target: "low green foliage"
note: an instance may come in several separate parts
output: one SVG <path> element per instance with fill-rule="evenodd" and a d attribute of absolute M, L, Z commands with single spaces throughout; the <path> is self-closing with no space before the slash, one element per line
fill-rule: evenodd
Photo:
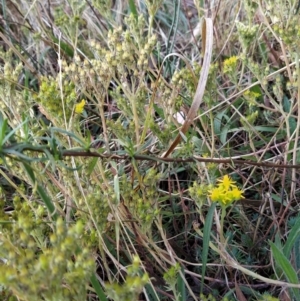
<path fill-rule="evenodd" d="M 84 227 L 80 219 L 72 227 L 66 227 L 65 223 L 60 217 L 53 227 L 45 224 L 43 220 L 43 216 L 45 212 L 43 207 L 39 206 L 34 212 L 40 216 L 35 216 L 32 210 L 26 202 L 22 204 L 20 198 L 15 197 L 14 202 L 14 207 L 17 213 L 12 216 L 8 223 L 2 225 L 1 242 L 2 240 L 1 253 L 1 257 L 4 261 L 1 266 L 1 271 L 0 282 L 9 288 L 15 296 L 22 296 L 22 300 L 81 300 L 85 298 L 86 294 L 86 283 L 90 278 L 95 268 L 95 263 L 90 254 L 89 247 L 79 243 L 79 237 L 81 237 Z M 44 240 L 45 235 L 50 238 L 48 242 Z M 62 287 L 62 281 L 66 284 Z"/>

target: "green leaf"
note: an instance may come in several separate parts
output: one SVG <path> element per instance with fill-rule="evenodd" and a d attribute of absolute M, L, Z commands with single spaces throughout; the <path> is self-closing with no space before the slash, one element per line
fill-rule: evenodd
<path fill-rule="evenodd" d="M 225 145 L 228 141 L 227 135 L 228 135 L 230 128 L 230 124 L 226 125 L 222 128 L 220 135 L 220 140 L 223 145 Z"/>
<path fill-rule="evenodd" d="M 45 204 L 47 208 L 54 220 L 56 220 L 58 216 L 56 212 L 55 207 L 52 202 L 50 197 L 47 194 L 41 185 L 37 184 L 37 191 L 41 198 Z M 30 165 L 24 162 L 23 163 L 24 169 L 25 169 L 33 184 L 34 186 L 36 183 L 36 179 L 33 170 L 30 166 Z"/>
<path fill-rule="evenodd" d="M 69 58 L 73 58 L 74 56 L 74 51 L 72 47 L 73 46 L 71 46 L 67 43 L 66 43 L 60 39 L 56 38 L 54 35 L 50 36 L 52 37 L 54 45 L 59 45 L 60 50 L 65 53 L 65 54 L 69 56 Z"/>
<path fill-rule="evenodd" d="M 87 172 L 88 176 L 90 176 L 94 169 L 99 158 L 95 157 L 94 158 L 93 157 L 91 161 L 88 165 L 87 168 Z"/>
<path fill-rule="evenodd" d="M 2 149 L 3 145 L 4 147 L 5 139 L 5 135 L 8 127 L 8 123 L 7 119 L 4 119 L 1 113 L 0 116 L 0 148 Z"/>
<path fill-rule="evenodd" d="M 290 262 L 278 247 L 272 242 L 270 242 L 272 252 L 274 260 L 277 266 L 281 269 L 285 276 L 289 283 L 298 284 L 298 279 L 296 271 L 295 271 Z M 300 301 L 300 292 L 298 288 L 293 288 L 291 289 L 297 301 Z"/>
<path fill-rule="evenodd" d="M 27 118 L 26 118 L 24 113 L 22 113 L 23 128 L 24 136 L 23 138 L 24 142 L 28 143 L 29 141 L 29 126 L 27 120 Z"/>
<path fill-rule="evenodd" d="M 16 132 L 16 131 L 28 122 L 28 119 L 26 119 L 15 128 L 8 133 L 6 135 L 7 130 L 9 129 L 8 126 L 8 122 L 6 118 L 4 119 L 1 113 L 0 115 L 0 149 L 2 149 L 4 145 Z"/>
<path fill-rule="evenodd" d="M 53 127 L 50 129 L 52 136 L 54 132 L 57 132 L 68 135 L 70 137 L 74 138 L 74 140 L 76 140 L 84 149 L 86 146 L 86 142 L 77 137 L 74 133 L 58 128 L 54 127 Z M 54 137 L 53 135 L 52 137 Z"/>
<path fill-rule="evenodd" d="M 298 272 L 300 269 L 300 236 L 298 236 L 294 244 L 294 248 L 295 262 L 295 267 Z M 299 273 L 298 275 L 298 280 L 299 278 Z"/>
<path fill-rule="evenodd" d="M 118 204 L 120 204 L 120 193 L 119 178 L 117 173 L 114 177 L 114 192 L 115 192 Z"/>
<path fill-rule="evenodd" d="M 263 93 L 261 87 L 259 85 L 255 85 L 257 86 L 254 86 L 251 88 L 250 89 L 251 92 L 254 92 L 260 94 L 260 97 L 263 97 L 261 96 Z"/>
<path fill-rule="evenodd" d="M 23 163 L 23 165 L 28 175 L 33 183 L 35 183 L 36 180 L 35 177 L 34 173 L 32 169 L 27 163 Z"/>
<path fill-rule="evenodd" d="M 220 135 L 223 125 L 222 127 L 222 121 L 223 117 L 226 117 L 226 118 L 228 122 L 228 117 L 226 115 L 226 114 L 228 110 L 229 109 L 225 109 L 220 112 L 218 112 L 214 119 L 213 124 L 214 122 L 214 130 L 216 135 Z"/>
<path fill-rule="evenodd" d="M 290 256 L 291 252 L 292 249 L 294 245 L 300 234 L 300 215 L 294 225 L 290 231 L 285 244 L 283 248 L 283 253 L 286 257 Z"/>
<path fill-rule="evenodd" d="M 90 280 L 92 285 L 95 290 L 98 297 L 100 301 L 108 301 L 104 292 L 101 285 L 100 284 L 95 274 L 93 274 Z"/>
<path fill-rule="evenodd" d="M 181 273 L 178 273 L 177 280 L 177 289 L 180 295 L 178 299 L 180 301 L 185 301 L 186 299 L 186 288 L 185 283 L 182 277 L 183 274 L 184 276 L 184 270 L 182 266 L 181 269 Z"/>
<path fill-rule="evenodd" d="M 288 113 L 290 112 L 292 108 L 291 106 L 291 102 L 284 94 L 283 101 L 283 106 L 284 112 Z M 291 134 L 295 131 L 297 126 L 297 122 L 295 118 L 291 117 L 288 118 L 289 126 L 290 134 Z"/>
<path fill-rule="evenodd" d="M 153 104 L 153 108 L 154 106 L 155 111 L 159 116 L 159 117 L 164 119 L 165 118 L 163 109 L 158 106 L 157 104 Z"/>
<path fill-rule="evenodd" d="M 166 48 L 166 53 L 172 53 L 175 44 L 175 40 L 174 37 L 176 37 L 178 29 L 180 10 L 180 1 L 176 0 L 174 1 L 173 2 L 173 8 L 174 6 L 173 14 L 172 23 L 168 34 Z M 171 57 L 166 61 L 166 67 L 163 72 L 165 77 L 172 72 L 172 68 L 175 66 L 174 62 L 170 61 Z"/>
<path fill-rule="evenodd" d="M 138 19 L 138 15 L 136 7 L 135 2 L 134 0 L 129 0 L 129 7 L 130 11 L 133 15 L 136 20 Z"/>
<path fill-rule="evenodd" d="M 145 287 L 146 292 L 147 290 L 147 296 L 148 294 L 150 298 L 149 299 L 149 300 L 154 301 L 160 301 L 157 295 L 157 294 L 153 288 L 150 284 L 146 284 Z"/>
<path fill-rule="evenodd" d="M 200 292 L 203 292 L 204 280 L 206 269 L 208 254 L 210 238 L 211 226 L 212 228 L 213 215 L 216 205 L 216 203 L 213 203 L 209 209 L 207 215 L 205 222 L 203 233 L 203 240 L 202 259 L 202 268 L 201 287 Z"/>
<path fill-rule="evenodd" d="M 37 190 L 41 198 L 45 204 L 47 208 L 54 220 L 56 220 L 58 218 L 58 214 L 56 212 L 55 207 L 52 202 L 50 198 L 45 191 L 42 186 L 38 185 L 37 188 Z"/>

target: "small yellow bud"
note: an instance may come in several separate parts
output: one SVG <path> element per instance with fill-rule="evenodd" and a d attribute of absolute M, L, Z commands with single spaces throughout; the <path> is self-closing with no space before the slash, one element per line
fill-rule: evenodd
<path fill-rule="evenodd" d="M 82 99 L 81 102 L 75 105 L 75 111 L 77 114 L 81 114 L 83 111 L 85 104 L 86 103 L 84 99 Z"/>

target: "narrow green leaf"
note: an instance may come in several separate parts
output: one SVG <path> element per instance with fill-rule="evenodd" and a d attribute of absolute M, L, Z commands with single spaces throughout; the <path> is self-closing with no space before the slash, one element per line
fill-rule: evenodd
<path fill-rule="evenodd" d="M 274 260 L 277 266 L 281 269 L 285 276 L 287 280 L 291 283 L 298 284 L 298 279 L 296 271 L 295 271 L 290 262 L 276 245 L 272 242 L 270 242 L 272 252 Z M 291 289 L 297 301 L 300 301 L 300 293 L 299 289 L 295 288 Z"/>
<path fill-rule="evenodd" d="M 134 0 L 129 0 L 129 9 L 130 11 L 133 15 L 136 20 L 138 19 L 138 15 L 136 7 L 135 2 Z"/>
<path fill-rule="evenodd" d="M 186 289 L 185 282 L 183 280 L 182 275 L 184 275 L 184 270 L 182 266 L 181 269 L 181 273 L 178 273 L 177 282 L 177 289 L 179 293 L 179 297 L 178 300 L 181 301 L 186 301 Z"/>
<path fill-rule="evenodd" d="M 165 118 L 165 117 L 163 109 L 160 108 L 157 104 L 153 104 L 154 109 L 156 113 L 157 114 L 158 114 L 160 118 Z"/>
<path fill-rule="evenodd" d="M 57 132 L 68 135 L 70 137 L 74 138 L 74 140 L 75 140 L 83 147 L 87 146 L 86 145 L 86 142 L 77 137 L 74 133 L 58 128 L 54 127 L 53 126 L 50 130 L 52 135 L 55 132 Z"/>
<path fill-rule="evenodd" d="M 180 1 L 176 0 L 173 3 L 174 7 L 174 11 L 171 28 L 170 28 L 167 41 L 167 53 L 171 53 L 173 50 L 175 43 L 175 39 L 173 38 L 172 40 L 172 36 L 175 37 L 177 33 L 179 21 L 180 9 Z"/>
<path fill-rule="evenodd" d="M 43 188 L 43 187 L 38 184 L 37 185 L 37 191 L 39 195 L 45 204 L 47 208 L 54 220 L 56 220 L 58 216 L 56 212 L 55 207 L 52 202 L 50 198 L 47 194 Z M 24 169 L 25 169 L 33 184 L 33 186 L 36 182 L 36 179 L 33 171 L 29 164 L 23 162 Z"/>
<path fill-rule="evenodd" d="M 99 158 L 95 157 L 90 161 L 90 162 L 87 167 L 87 174 L 90 176 L 94 169 L 96 165 Z"/>
<path fill-rule="evenodd" d="M 15 128 L 12 130 L 3 138 L 2 143 L 3 144 L 7 142 L 21 127 L 23 127 L 24 124 L 28 122 L 28 119 L 26 119 Z M 4 122 L 7 124 L 7 120 L 5 118 Z M 1 136 L 2 134 L 2 129 L 1 131 Z M 7 127 L 7 125 L 4 126 Z M 2 140 L 2 137 L 1 138 Z"/>
<path fill-rule="evenodd" d="M 102 288 L 102 287 L 97 279 L 96 275 L 94 274 L 93 274 L 90 280 L 93 287 L 94 288 L 97 295 L 100 301 L 108 301 L 108 299 L 107 299 L 105 294 Z"/>
<path fill-rule="evenodd" d="M 207 215 L 205 222 L 203 233 L 203 240 L 202 259 L 202 270 L 201 287 L 200 291 L 203 292 L 204 280 L 205 273 L 206 271 L 206 267 L 207 263 L 209 246 L 210 238 L 211 226 L 212 228 L 213 215 L 216 205 L 216 203 L 213 203 L 209 209 Z"/>
<path fill-rule="evenodd" d="M 213 122 L 214 126 L 214 130 L 216 135 L 219 135 L 221 133 L 222 127 L 222 122 L 223 116 L 224 118 L 225 116 L 228 122 L 228 117 L 226 115 L 226 114 L 228 110 L 227 107 L 226 109 L 216 114 L 216 115 Z"/>
<path fill-rule="evenodd" d="M 119 178 L 117 173 L 114 177 L 114 192 L 115 192 L 118 204 L 120 204 L 120 193 Z"/>
<path fill-rule="evenodd" d="M 24 163 L 23 164 L 23 165 L 28 175 L 33 183 L 35 183 L 35 177 L 34 173 L 32 169 L 28 164 Z"/>
<path fill-rule="evenodd" d="M 230 124 L 226 124 L 228 125 L 225 125 L 222 129 L 220 133 L 220 140 L 223 145 L 224 145 L 229 141 L 227 135 L 228 137 L 228 135 L 230 128 Z"/>
<path fill-rule="evenodd" d="M 168 53 L 172 53 L 175 44 L 175 40 L 174 38 L 177 34 L 179 21 L 180 7 L 180 1 L 176 0 L 174 1 L 173 2 L 173 7 L 174 5 L 172 24 L 169 31 L 167 40 L 166 51 Z M 166 62 L 166 67 L 164 70 L 164 76 L 166 76 L 172 71 L 171 68 L 172 65 L 176 65 L 170 62 L 170 60 L 169 58 Z"/>
<path fill-rule="evenodd" d="M 295 268 L 298 272 L 300 269 L 300 236 L 298 236 L 295 242 L 294 247 L 295 264 Z M 298 275 L 298 279 L 300 280 L 299 276 L 299 272 Z"/>
<path fill-rule="evenodd" d="M 56 220 L 58 216 L 58 214 L 56 212 L 55 207 L 52 202 L 50 198 L 45 191 L 42 186 L 38 185 L 37 188 L 37 190 L 41 198 L 45 204 L 47 208 L 54 220 Z"/>
<path fill-rule="evenodd" d="M 296 222 L 290 231 L 285 244 L 283 248 L 283 253 L 286 257 L 290 256 L 291 252 L 292 249 L 296 241 L 300 234 L 300 216 L 299 216 Z"/>
<path fill-rule="evenodd" d="M 44 159 L 40 158 L 36 157 L 37 158 L 29 157 L 18 151 L 10 148 L 10 147 L 3 149 L 2 154 L 5 156 L 12 156 L 12 154 L 15 158 L 15 160 L 22 161 L 20 160 L 24 160 L 28 162 L 40 162 Z"/>
<path fill-rule="evenodd" d="M 153 285 L 147 284 L 145 285 L 145 289 L 147 292 L 147 296 L 148 294 L 150 298 L 149 299 L 149 300 L 154 301 L 160 301 L 155 291 L 152 286 Z"/>
<path fill-rule="evenodd" d="M 73 58 L 74 56 L 74 51 L 72 47 L 67 43 L 66 43 L 60 39 L 56 38 L 53 34 L 52 37 L 54 44 L 59 46 L 60 50 L 65 53 L 65 54 L 69 56 L 69 58 Z"/>
<path fill-rule="evenodd" d="M 281 238 L 278 233 L 276 233 L 274 242 L 276 246 L 280 251 L 281 249 L 282 251 L 283 247 L 282 243 Z"/>
<path fill-rule="evenodd" d="M 2 149 L 3 145 L 4 147 L 5 139 L 5 135 L 8 127 L 8 123 L 7 119 L 3 119 L 3 117 L 1 113 L 0 116 L 0 148 Z"/>
<path fill-rule="evenodd" d="M 26 143 L 30 142 L 29 141 L 29 126 L 27 121 L 27 117 L 26 117 L 25 113 L 22 113 L 23 129 L 24 134 L 23 141 Z"/>

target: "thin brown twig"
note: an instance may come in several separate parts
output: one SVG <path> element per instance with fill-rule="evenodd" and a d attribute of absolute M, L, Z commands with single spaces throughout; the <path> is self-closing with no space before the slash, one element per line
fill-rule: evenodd
<path fill-rule="evenodd" d="M 180 163 L 199 162 L 221 164 L 228 164 L 233 166 L 237 165 L 248 166 L 253 166 L 273 168 L 300 169 L 300 164 L 285 164 L 266 162 L 267 161 L 258 162 L 251 160 L 237 159 L 229 157 L 227 158 L 206 158 L 198 156 L 192 156 L 188 158 L 177 158 L 161 157 L 150 155 L 138 155 L 140 154 L 133 155 L 103 154 L 96 151 L 84 150 L 78 149 L 80 150 L 62 150 L 60 153 L 60 158 L 67 157 L 96 157 L 104 159 L 117 160 L 129 160 L 134 159 L 140 161 L 144 160 L 147 161 L 154 161 L 158 163 Z M 13 154 L 10 154 L 9 150 L 11 146 L 3 147 L 3 155 L 11 158 L 12 159 L 19 159 L 14 155 L 16 151 L 22 152 L 27 151 L 31 151 L 39 153 L 53 153 L 49 148 L 29 146 L 20 147 L 21 151 L 14 144 L 13 149 Z"/>
<path fill-rule="evenodd" d="M 80 156 L 85 157 L 98 157 L 104 159 L 108 159 L 127 160 L 133 158 L 136 160 L 154 161 L 163 163 L 167 162 L 168 163 L 174 162 L 179 163 L 200 162 L 209 163 L 224 164 L 239 165 L 243 165 L 264 167 L 275 168 L 300 169 L 300 164 L 282 164 L 267 162 L 257 162 L 250 160 L 237 159 L 229 158 L 224 159 L 218 158 L 205 158 L 196 156 L 192 156 L 188 158 L 182 159 L 184 158 L 166 158 L 154 156 L 142 155 L 133 155 L 132 157 L 128 155 L 106 154 L 101 154 L 97 152 L 87 151 L 72 151 L 68 150 L 62 152 L 62 156 L 65 157 L 71 156 L 78 157 Z"/>

